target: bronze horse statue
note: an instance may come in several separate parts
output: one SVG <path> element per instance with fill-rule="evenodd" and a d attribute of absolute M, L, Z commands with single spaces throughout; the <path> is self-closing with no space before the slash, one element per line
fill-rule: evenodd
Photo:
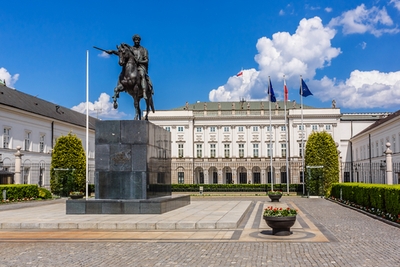
<path fill-rule="evenodd" d="M 119 65 L 123 67 L 119 77 L 117 85 L 114 90 L 113 101 L 113 105 L 114 109 L 118 108 L 117 98 L 119 98 L 119 93 L 125 91 L 133 97 L 135 110 L 135 120 L 142 120 L 141 116 L 140 101 L 143 97 L 143 90 L 141 84 L 138 70 L 138 66 L 135 58 L 131 50 L 129 45 L 123 43 L 117 47 L 117 53 L 116 53 L 119 57 Z M 152 90 L 153 92 L 151 83 L 148 83 L 147 89 L 146 93 L 147 99 L 145 99 L 146 105 L 146 111 L 145 120 L 148 120 L 148 114 L 151 108 L 152 112 L 155 112 L 153 101 Z"/>

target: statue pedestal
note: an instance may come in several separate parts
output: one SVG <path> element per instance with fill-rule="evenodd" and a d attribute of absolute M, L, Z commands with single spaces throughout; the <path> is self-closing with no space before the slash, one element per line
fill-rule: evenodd
<path fill-rule="evenodd" d="M 171 137 L 168 131 L 147 121 L 97 121 L 96 126 L 95 151 L 95 199 L 83 200 L 67 200 L 67 214 L 160 214 L 190 204 L 190 196 L 178 196 L 172 197 L 171 192 Z"/>

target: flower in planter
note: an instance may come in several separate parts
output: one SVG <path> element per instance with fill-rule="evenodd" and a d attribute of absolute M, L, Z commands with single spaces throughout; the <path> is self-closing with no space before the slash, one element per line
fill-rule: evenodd
<path fill-rule="evenodd" d="M 297 211 L 296 209 L 286 208 L 286 209 L 269 206 L 264 211 L 263 216 L 270 217 L 284 217 L 295 216 L 297 215 Z"/>
<path fill-rule="evenodd" d="M 282 191 L 268 191 L 268 195 L 282 195 L 283 194 Z"/>

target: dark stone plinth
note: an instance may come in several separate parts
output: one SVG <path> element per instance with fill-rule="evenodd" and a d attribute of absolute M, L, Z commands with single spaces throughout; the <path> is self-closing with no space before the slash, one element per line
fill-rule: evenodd
<path fill-rule="evenodd" d="M 95 147 L 95 199 L 83 200 L 66 200 L 66 214 L 160 214 L 190 204 L 190 196 L 171 197 L 171 134 L 166 130 L 147 121 L 96 121 Z"/>
<path fill-rule="evenodd" d="M 97 121 L 96 125 L 95 148 L 96 157 L 95 162 L 95 199 L 146 199 L 171 195 L 171 137 L 168 131 L 147 121 Z"/>
<path fill-rule="evenodd" d="M 170 196 L 138 200 L 124 200 L 102 199 L 94 199 L 84 200 L 86 199 L 74 200 L 71 199 L 66 201 L 66 214 L 161 214 L 190 204 L 190 195 L 181 195 L 179 196 Z"/>

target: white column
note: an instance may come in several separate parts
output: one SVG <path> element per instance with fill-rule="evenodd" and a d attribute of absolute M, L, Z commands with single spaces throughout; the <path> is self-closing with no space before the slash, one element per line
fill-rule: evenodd
<path fill-rule="evenodd" d="M 387 141 L 386 146 L 387 148 L 385 152 L 386 156 L 386 180 L 388 185 L 393 185 L 393 172 L 392 159 L 392 155 L 393 153 L 390 148 L 391 144 L 388 142 Z"/>
<path fill-rule="evenodd" d="M 24 154 L 21 153 L 21 146 L 17 146 L 17 152 L 13 155 L 15 155 L 15 174 L 14 178 L 15 184 L 20 184 L 22 183 L 21 174 L 21 159 Z"/>

